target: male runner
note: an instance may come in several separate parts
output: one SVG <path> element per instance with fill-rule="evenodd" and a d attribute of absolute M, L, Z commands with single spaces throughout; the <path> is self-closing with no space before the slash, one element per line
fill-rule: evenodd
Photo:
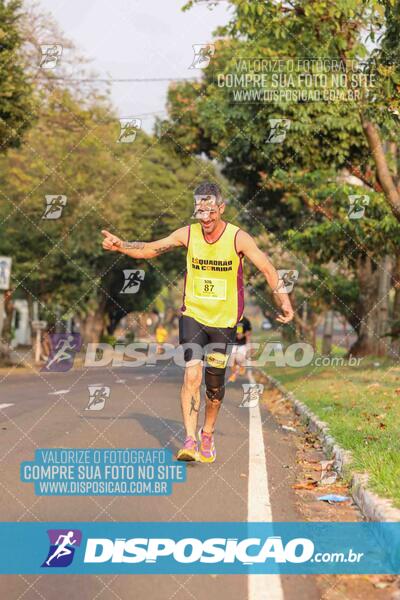
<path fill-rule="evenodd" d="M 276 270 L 249 234 L 223 219 L 225 205 L 219 188 L 215 183 L 203 182 L 194 191 L 195 207 L 194 216 L 201 222 L 178 229 L 162 240 L 150 242 L 125 242 L 103 229 L 103 249 L 111 251 L 117 251 L 137 259 L 150 259 L 178 247 L 187 247 L 187 266 L 182 311 L 179 326 L 179 342 L 183 345 L 193 345 L 184 352 L 186 364 L 183 386 L 181 392 L 181 402 L 186 438 L 183 448 L 177 454 L 177 459 L 188 461 L 215 462 L 216 454 L 213 434 L 217 417 L 224 395 L 225 372 L 228 359 L 227 346 L 234 343 L 237 323 L 242 317 L 244 305 L 244 294 L 242 277 L 243 267 L 243 257 L 247 257 L 264 275 L 282 313 L 277 318 L 278 322 L 287 323 L 293 319 L 293 311 L 288 295 L 279 288 L 279 278 Z M 200 404 L 200 387 L 204 357 L 206 360 L 205 376 L 206 396 L 205 421 L 198 434 L 200 449 L 196 440 L 197 421 Z M 210 344 L 219 344 L 222 351 L 209 353 L 205 358 L 203 348 Z"/>

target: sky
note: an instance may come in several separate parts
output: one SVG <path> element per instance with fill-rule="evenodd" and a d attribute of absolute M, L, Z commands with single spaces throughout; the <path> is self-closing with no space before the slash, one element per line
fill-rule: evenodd
<path fill-rule="evenodd" d="M 102 77 L 123 78 L 182 78 L 200 76 L 201 71 L 189 69 L 193 56 L 193 44 L 211 43 L 213 30 L 228 21 L 228 3 L 222 0 L 211 11 L 205 2 L 185 12 L 180 11 L 185 0 L 39 0 L 39 6 L 52 15 L 68 38 L 72 40 L 83 55 L 91 60 L 90 66 Z M 155 117 L 154 113 L 161 117 L 165 115 L 165 105 L 168 82 L 115 82 L 112 86 L 112 98 L 120 118 L 136 116 L 142 118 L 142 128 L 151 132 Z"/>

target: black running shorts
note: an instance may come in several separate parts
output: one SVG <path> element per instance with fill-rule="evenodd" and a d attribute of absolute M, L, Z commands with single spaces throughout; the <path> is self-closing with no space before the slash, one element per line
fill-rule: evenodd
<path fill-rule="evenodd" d="M 185 363 L 194 360 L 203 360 L 205 352 L 210 350 L 212 345 L 218 346 L 217 352 L 223 354 L 230 354 L 233 344 L 234 346 L 236 335 L 236 326 L 231 328 L 226 328 L 210 327 L 202 324 L 191 317 L 183 315 L 179 320 L 179 343 L 183 348 Z"/>

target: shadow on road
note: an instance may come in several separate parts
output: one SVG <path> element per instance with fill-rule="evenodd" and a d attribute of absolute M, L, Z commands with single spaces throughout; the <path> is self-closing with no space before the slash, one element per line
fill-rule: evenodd
<path fill-rule="evenodd" d="M 146 433 L 154 437 L 158 441 L 160 446 L 168 448 L 175 453 L 181 446 L 181 439 L 184 440 L 184 431 L 182 422 L 172 419 L 163 418 L 157 415 L 150 415 L 136 412 L 123 415 L 118 417 L 114 416 L 92 415 L 85 415 L 85 420 L 119 420 L 123 419 L 134 420 L 138 422 Z M 178 438 L 176 442 L 175 438 Z"/>

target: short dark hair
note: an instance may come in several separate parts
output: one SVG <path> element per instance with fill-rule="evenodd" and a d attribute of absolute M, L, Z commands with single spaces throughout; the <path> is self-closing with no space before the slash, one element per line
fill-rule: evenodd
<path fill-rule="evenodd" d="M 220 187 L 216 184 L 211 182 L 206 181 L 199 184 L 194 191 L 194 195 L 214 195 L 216 198 L 217 204 L 221 204 L 223 202 L 222 195 Z"/>

